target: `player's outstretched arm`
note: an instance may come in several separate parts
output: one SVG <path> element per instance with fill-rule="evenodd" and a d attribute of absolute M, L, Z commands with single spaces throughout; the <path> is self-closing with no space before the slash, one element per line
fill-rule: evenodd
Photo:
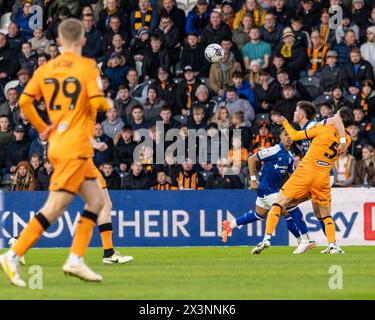
<path fill-rule="evenodd" d="M 250 176 L 250 189 L 252 190 L 256 190 L 258 189 L 258 185 L 256 177 L 256 166 L 259 160 L 257 154 L 258 153 L 254 154 L 248 158 L 248 165 Z"/>
<path fill-rule="evenodd" d="M 282 124 L 291 138 L 293 139 L 291 140 L 297 141 L 307 139 L 306 131 L 304 130 L 295 130 L 289 123 L 287 119 L 283 120 Z"/>
<path fill-rule="evenodd" d="M 36 98 L 32 96 L 25 93 L 21 95 L 19 102 L 19 106 L 20 108 L 29 120 L 34 128 L 40 133 L 42 133 L 46 131 L 48 126 L 43 120 L 38 113 L 33 103 L 35 99 Z"/>
<path fill-rule="evenodd" d="M 339 114 L 335 114 L 334 116 L 327 119 L 327 124 L 334 126 L 338 132 L 340 137 L 340 144 L 337 150 L 338 154 L 339 155 L 340 155 L 346 152 L 347 148 L 346 137 L 345 128 L 341 118 Z"/>

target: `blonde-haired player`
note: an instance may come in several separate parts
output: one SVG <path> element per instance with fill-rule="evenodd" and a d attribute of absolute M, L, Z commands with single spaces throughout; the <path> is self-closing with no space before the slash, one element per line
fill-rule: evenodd
<path fill-rule="evenodd" d="M 27 286 L 20 276 L 19 263 L 19 257 L 23 256 L 38 240 L 42 234 L 64 211 L 78 192 L 85 202 L 84 210 L 77 225 L 69 256 L 63 267 L 63 273 L 89 281 L 101 281 L 102 277 L 91 270 L 84 262 L 84 256 L 91 239 L 98 215 L 103 208 L 104 204 L 103 194 L 96 180 L 97 175 L 91 165 L 92 147 L 90 143 L 91 135 L 92 108 L 105 110 L 110 107 L 109 102 L 104 96 L 102 91 L 99 71 L 94 60 L 82 57 L 82 48 L 85 44 L 84 27 L 78 19 L 68 19 L 59 24 L 58 35 L 63 53 L 58 57 L 37 69 L 20 98 L 20 107 L 32 124 L 42 136 L 48 137 L 49 145 L 48 156 L 55 168 L 51 178 L 48 198 L 42 209 L 32 218 L 21 234 L 16 244 L 7 252 L 0 256 L 0 264 L 12 284 L 22 287 Z M 42 97 L 46 102 L 47 110 L 51 125 L 47 125 L 38 114 L 33 104 L 34 100 L 40 100 Z"/>

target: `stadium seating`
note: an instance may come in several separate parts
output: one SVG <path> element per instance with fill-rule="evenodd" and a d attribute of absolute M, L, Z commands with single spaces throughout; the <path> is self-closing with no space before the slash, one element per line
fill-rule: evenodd
<path fill-rule="evenodd" d="M 6 93 L 8 90 L 8 89 L 17 87 L 19 83 L 19 81 L 17 80 L 13 80 L 11 81 L 10 81 L 5 85 L 4 90 L 4 95 L 6 95 Z"/>
<path fill-rule="evenodd" d="M 0 23 L 0 29 L 3 30 L 3 29 L 7 30 L 8 26 L 9 25 L 11 21 L 10 16 L 11 18 L 11 12 L 7 12 L 9 13 L 6 13 L 1 16 Z"/>
<path fill-rule="evenodd" d="M 315 98 L 314 103 L 318 106 L 326 102 L 329 102 L 331 100 L 332 96 L 329 94 L 325 94 L 323 95 L 319 95 L 319 96 Z"/>
<path fill-rule="evenodd" d="M 319 94 L 319 88 L 320 82 L 319 78 L 315 77 L 304 77 L 299 80 L 303 86 L 307 89 L 312 97 L 312 98 L 316 98 Z"/>
<path fill-rule="evenodd" d="M 0 33 L 2 33 L 6 35 L 8 34 L 8 30 L 6 29 L 0 29 Z"/>

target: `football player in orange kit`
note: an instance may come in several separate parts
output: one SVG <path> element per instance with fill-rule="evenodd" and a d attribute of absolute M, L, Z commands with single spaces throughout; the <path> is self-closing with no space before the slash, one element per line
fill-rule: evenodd
<path fill-rule="evenodd" d="M 33 77 L 29 82 L 20 98 L 20 107 L 32 124 L 42 136 L 49 137 L 49 145 L 48 156 L 55 168 L 51 178 L 48 198 L 44 205 L 30 221 L 20 235 L 16 244 L 8 251 L 0 257 L 0 264 L 12 284 L 22 287 L 27 285 L 20 276 L 19 263 L 19 257 L 23 256 L 38 240 L 42 234 L 64 211 L 78 192 L 85 202 L 84 210 L 77 225 L 69 256 L 63 267 L 63 273 L 88 281 L 100 282 L 103 278 L 91 270 L 84 262 L 84 256 L 91 239 L 98 216 L 104 205 L 103 195 L 99 185 L 96 180 L 97 175 L 91 165 L 92 147 L 90 143 L 91 135 L 92 109 L 101 110 L 107 110 L 112 102 L 105 98 L 102 91 L 100 75 L 99 71 L 94 60 L 82 57 L 81 52 L 85 43 L 84 28 L 81 22 L 76 19 L 67 19 L 60 24 L 58 30 L 58 40 L 62 47 L 62 54 L 36 70 Z M 40 100 L 45 99 L 51 126 L 47 125 L 38 114 L 33 104 L 34 100 Z"/>
<path fill-rule="evenodd" d="M 279 193 L 277 201 L 272 207 L 269 213 L 266 224 L 266 234 L 264 240 L 253 249 L 253 253 L 259 253 L 263 250 L 271 245 L 270 239 L 278 223 L 280 214 L 283 209 L 292 203 L 309 199 L 311 195 L 312 202 L 317 205 L 324 223 L 328 242 L 328 253 L 342 253 L 336 245 L 335 232 L 335 224 L 331 216 L 331 189 L 329 177 L 333 165 L 338 158 L 338 148 L 340 144 L 345 143 L 348 147 L 352 141 L 347 133 L 345 138 L 339 138 L 339 134 L 333 126 L 322 124 L 318 124 L 311 128 L 303 131 L 298 131 L 293 128 L 284 117 L 279 116 L 277 123 L 283 125 L 293 140 L 313 139 L 310 148 L 300 164 L 289 179 L 284 185 Z M 354 116 L 352 110 L 343 106 L 335 116 L 339 116 L 346 128 L 354 122 Z"/>

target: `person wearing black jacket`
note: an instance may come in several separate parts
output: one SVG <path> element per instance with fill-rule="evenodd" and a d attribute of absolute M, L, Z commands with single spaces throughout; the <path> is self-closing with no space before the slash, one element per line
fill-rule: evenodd
<path fill-rule="evenodd" d="M 199 73 L 199 75 L 204 77 L 208 77 L 209 72 L 210 68 L 210 63 L 206 60 L 204 56 L 205 46 L 199 43 L 199 39 L 198 34 L 194 33 L 189 33 L 182 49 L 180 65 L 181 70 L 184 70 L 185 66 L 190 66 Z"/>
<path fill-rule="evenodd" d="M 129 173 L 124 179 L 123 189 L 128 190 L 149 190 L 152 185 L 150 180 L 148 176 L 147 176 L 141 163 L 133 161 Z"/>
<path fill-rule="evenodd" d="M 96 144 L 93 146 L 94 150 L 94 164 L 98 167 L 99 167 L 105 162 L 111 162 L 113 157 L 113 141 L 110 137 L 105 134 L 103 128 L 102 124 L 98 123 L 95 126 L 95 135 L 94 140 L 95 138 Z"/>
<path fill-rule="evenodd" d="M 271 78 L 269 72 L 266 68 L 260 71 L 260 83 L 257 83 L 254 88 L 255 99 L 255 103 L 254 108 L 257 113 L 269 113 L 270 111 L 281 97 L 278 83 Z"/>
<path fill-rule="evenodd" d="M 53 166 L 49 160 L 47 159 L 44 164 L 44 168 L 41 169 L 38 173 L 36 184 L 36 190 L 41 191 L 46 191 L 49 189 L 50 179 L 51 176 L 53 171 Z"/>
<path fill-rule="evenodd" d="M 221 14 L 215 11 L 213 11 L 210 16 L 210 23 L 203 29 L 201 39 L 200 41 L 202 45 L 207 46 L 212 43 L 216 43 L 220 44 L 223 38 L 227 38 L 231 39 L 232 37 L 232 33 L 228 25 L 224 22 L 222 20 Z"/>
<path fill-rule="evenodd" d="M 313 0 L 302 0 L 302 6 L 301 10 L 297 13 L 297 16 L 302 20 L 303 26 L 303 30 L 309 32 L 307 33 L 311 33 L 312 28 L 320 18 L 320 13 L 316 5 L 315 5 Z"/>
<path fill-rule="evenodd" d="M 17 164 L 21 161 L 27 161 L 29 156 L 30 141 L 24 140 L 25 130 L 23 125 L 17 125 L 14 130 L 14 140 L 9 143 L 8 148 L 8 153 L 6 165 L 7 168 L 10 173 L 14 173 L 16 169 Z"/>
<path fill-rule="evenodd" d="M 267 11 L 273 14 L 276 18 L 277 23 L 286 26 L 290 26 L 291 22 L 291 19 L 296 16 L 295 15 L 293 11 L 285 4 L 286 0 L 274 0 L 271 2 L 275 5 Z"/>
<path fill-rule="evenodd" d="M 373 79 L 374 75 L 372 65 L 368 62 L 362 59 L 360 49 L 358 48 L 353 48 L 350 52 L 350 63 L 345 65 L 343 69 L 343 78 L 344 86 L 348 91 L 351 95 L 356 95 L 360 93 L 360 87 L 362 84 L 362 82 L 368 79 Z"/>
<path fill-rule="evenodd" d="M 6 36 L 7 42 L 8 42 L 11 49 L 16 51 L 17 52 L 21 51 L 21 46 L 22 44 L 25 40 L 20 33 L 17 24 L 13 22 L 11 22 L 8 27 L 8 33 Z"/>
<path fill-rule="evenodd" d="M 119 88 L 118 93 L 118 97 L 114 102 L 115 105 L 118 110 L 120 117 L 123 121 L 125 123 L 129 123 L 131 120 L 131 113 L 132 109 L 134 106 L 139 104 L 139 102 L 135 99 L 131 97 L 130 93 L 130 89 L 128 85 L 120 85 Z"/>
<path fill-rule="evenodd" d="M 180 53 L 181 47 L 182 42 L 181 41 L 180 30 L 174 26 L 174 23 L 169 15 L 163 14 L 160 17 L 160 23 L 158 28 L 153 33 L 159 35 L 164 47 L 168 52 L 170 56 L 171 64 L 174 66 L 179 60 Z"/>
<path fill-rule="evenodd" d="M 277 73 L 276 78 L 279 85 L 280 95 L 282 92 L 282 90 L 284 86 L 288 84 L 292 84 L 294 86 L 296 93 L 296 97 L 302 99 L 300 100 L 305 100 L 312 101 L 310 94 L 307 89 L 303 86 L 301 82 L 297 81 L 291 81 L 290 82 L 288 73 L 284 70 L 279 70 Z"/>
<path fill-rule="evenodd" d="M 94 20 L 94 19 L 93 15 L 86 15 L 82 18 L 82 22 L 84 26 L 85 30 L 85 35 L 86 41 L 85 45 L 82 50 L 82 55 L 93 59 L 96 59 L 102 56 L 102 49 L 103 37 L 102 33 L 93 26 Z"/>
<path fill-rule="evenodd" d="M 57 9 L 55 16 L 52 19 L 48 26 L 46 34 L 47 39 L 50 40 L 55 41 L 55 40 L 58 36 L 58 27 L 61 22 L 71 17 L 71 13 L 68 7 L 66 6 L 62 6 Z"/>
<path fill-rule="evenodd" d="M 320 79 L 320 93 L 327 93 L 331 92 L 333 87 L 338 84 L 342 86 L 343 80 L 343 72 L 342 68 L 337 65 L 338 56 L 337 52 L 333 50 L 328 50 L 326 57 L 327 64 L 323 66 L 321 70 Z"/>
<path fill-rule="evenodd" d="M 290 123 L 292 123 L 294 118 L 294 113 L 296 109 L 297 102 L 301 100 L 296 97 L 296 89 L 294 85 L 292 84 L 287 84 L 283 87 L 282 92 L 282 100 L 278 101 L 273 109 L 273 111 L 274 111 L 280 114 L 286 118 Z"/>
<path fill-rule="evenodd" d="M 112 164 L 108 162 L 109 163 L 103 163 L 102 168 L 102 174 L 106 182 L 107 188 L 109 190 L 120 190 L 121 188 L 121 178 L 119 174 L 115 171 Z"/>
<path fill-rule="evenodd" d="M 130 20 L 128 15 L 125 11 L 120 8 L 119 7 L 116 0 L 110 0 L 112 1 L 108 1 L 106 8 L 100 11 L 99 14 L 99 20 L 97 26 L 97 27 L 101 32 L 105 33 L 110 30 L 110 23 L 111 17 L 115 16 L 119 17 L 121 21 L 121 25 L 123 30 L 129 30 L 129 22 Z"/>
<path fill-rule="evenodd" d="M 185 30 L 186 18 L 185 13 L 182 9 L 178 8 L 176 2 L 173 0 L 162 0 L 162 6 L 160 11 L 160 15 L 165 14 L 169 15 L 175 26 L 180 32 L 180 41 L 184 41 L 183 40 L 185 34 Z"/>
<path fill-rule="evenodd" d="M 158 73 L 157 78 L 154 84 L 153 84 L 157 90 L 157 95 L 160 99 L 165 101 L 168 106 L 173 106 L 175 105 L 176 97 L 175 98 L 177 86 L 176 85 L 170 78 L 169 71 L 164 69 L 161 66 L 158 70 Z"/>
<path fill-rule="evenodd" d="M 117 167 L 123 172 L 127 171 L 131 164 L 133 160 L 133 154 L 135 149 L 137 145 L 133 140 L 133 130 L 131 125 L 125 125 L 122 129 L 121 133 L 121 137 L 120 137 L 113 142 L 115 143 L 114 150 L 114 165 Z"/>
<path fill-rule="evenodd" d="M 15 74 L 18 68 L 17 61 L 17 60 L 13 58 L 15 57 L 15 52 L 11 49 L 9 44 L 6 39 L 6 37 L 4 34 L 0 33 L 0 84 L 4 86 L 9 81 L 10 81 Z"/>
<path fill-rule="evenodd" d="M 111 48 L 113 44 L 113 37 L 118 34 L 122 36 L 123 44 L 129 44 L 130 40 L 127 30 L 122 24 L 120 17 L 116 15 L 109 17 L 109 30 L 104 33 L 103 36 L 103 41 L 100 43 L 103 44 L 103 49 L 105 52 L 111 49 Z"/>
<path fill-rule="evenodd" d="M 219 159 L 217 166 L 218 172 L 213 174 L 214 175 L 209 176 L 208 180 L 205 186 L 206 189 L 242 189 L 243 187 L 240 178 L 236 175 L 226 173 L 230 169 L 231 165 L 228 159 Z"/>
<path fill-rule="evenodd" d="M 166 70 L 169 70 L 171 63 L 171 59 L 170 59 L 168 51 L 162 48 L 162 42 L 160 38 L 157 34 L 151 35 L 151 49 L 145 55 L 143 61 L 142 68 L 142 72 L 145 80 L 153 79 L 157 79 L 157 73 L 159 66 Z"/>

